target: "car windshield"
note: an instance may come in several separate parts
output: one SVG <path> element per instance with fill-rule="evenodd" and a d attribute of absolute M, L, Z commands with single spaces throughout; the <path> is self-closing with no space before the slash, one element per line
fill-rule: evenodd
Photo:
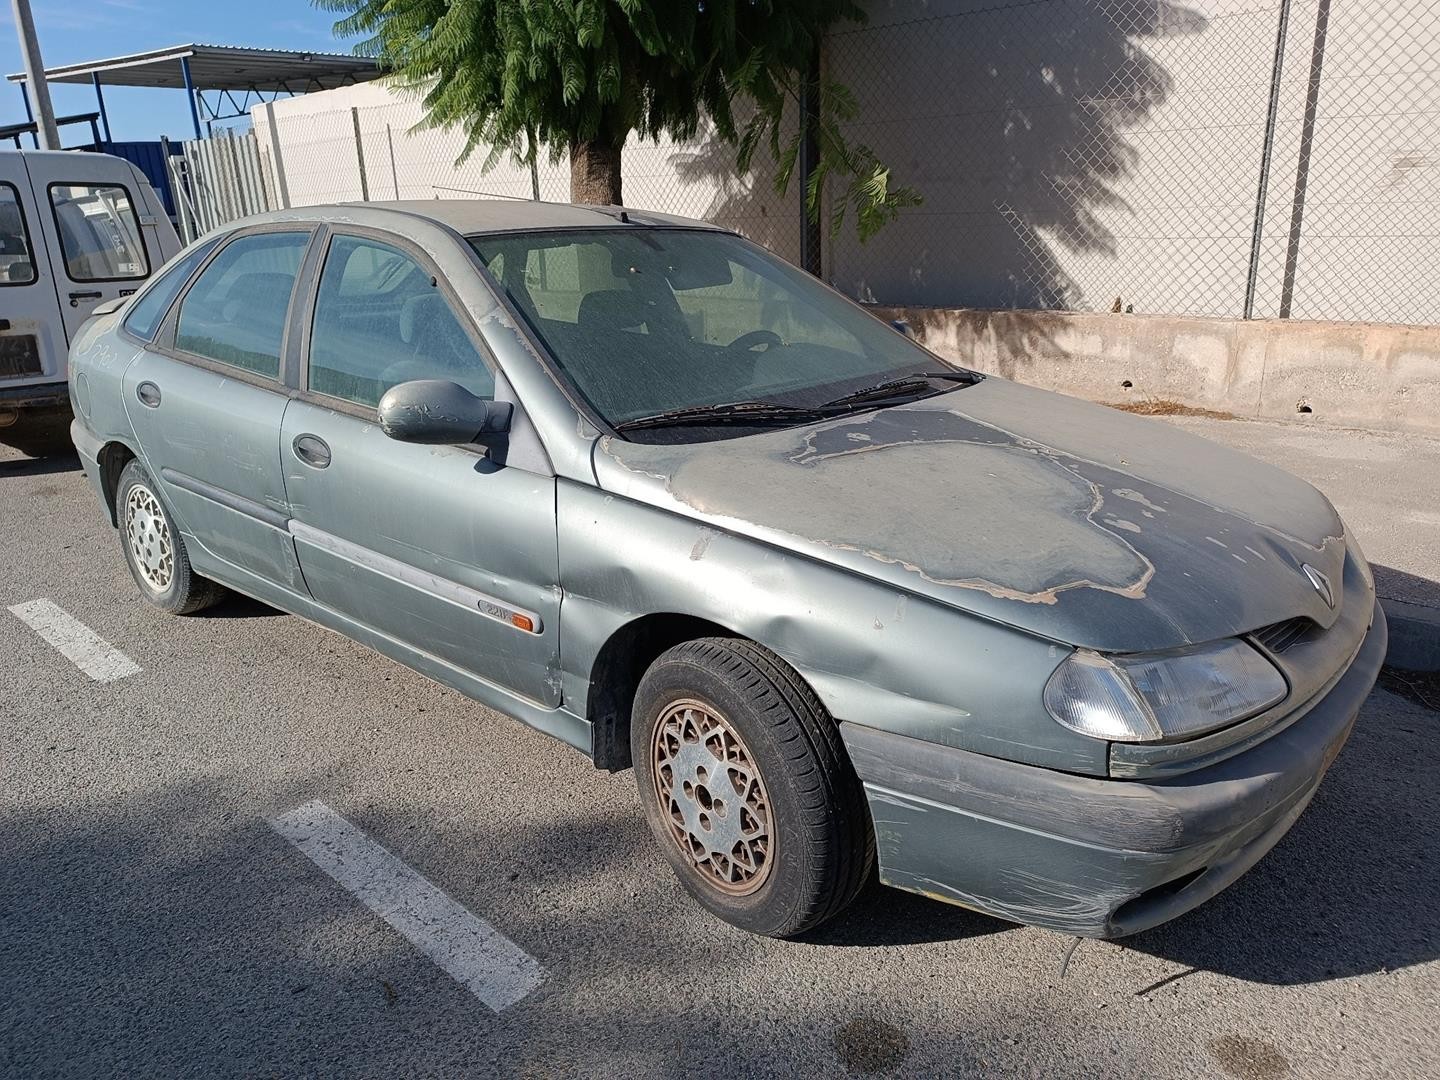
<path fill-rule="evenodd" d="M 472 236 L 469 241 L 576 391 L 611 425 L 635 441 L 692 441 L 748 434 L 759 428 L 796 425 L 839 411 L 873 408 L 952 390 L 976 377 L 952 368 L 808 275 L 736 236 L 704 229 L 632 227 Z"/>

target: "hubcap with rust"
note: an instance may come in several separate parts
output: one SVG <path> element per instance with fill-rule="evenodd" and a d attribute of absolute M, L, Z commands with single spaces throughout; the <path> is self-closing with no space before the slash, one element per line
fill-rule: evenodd
<path fill-rule="evenodd" d="M 662 714 L 652 735 L 652 771 L 661 811 L 671 837 L 711 885 L 731 895 L 751 894 L 766 881 L 774 858 L 774 840 L 770 806 L 762 778 L 746 745 L 722 715 L 696 700 L 673 701 Z"/>
<path fill-rule="evenodd" d="M 136 567 L 146 582 L 158 592 L 162 592 L 169 586 L 174 570 L 174 555 L 170 532 L 156 496 L 144 484 L 136 484 L 128 493 L 125 509 L 125 532 Z"/>

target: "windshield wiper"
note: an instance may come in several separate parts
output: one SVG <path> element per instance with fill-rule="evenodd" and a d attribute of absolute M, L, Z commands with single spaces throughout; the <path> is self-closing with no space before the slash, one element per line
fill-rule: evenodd
<path fill-rule="evenodd" d="M 895 378 L 856 390 L 816 406 L 800 407 L 756 400 L 697 405 L 669 410 L 620 422 L 614 425 L 616 432 L 675 426 L 776 425 L 812 423 L 846 413 L 851 407 L 873 401 L 905 396 L 918 396 L 929 390 L 935 380 L 973 384 L 983 377 L 975 373 L 956 371 L 930 371 Z"/>
<path fill-rule="evenodd" d="M 614 425 L 616 431 L 621 432 L 650 428 L 691 425 L 701 426 L 792 424 L 810 423 L 825 418 L 825 413 L 818 409 L 796 407 L 761 401 L 738 401 L 725 403 L 700 405 L 674 409 L 621 422 Z"/>
<path fill-rule="evenodd" d="M 981 376 L 977 373 L 958 371 L 927 371 L 887 380 L 847 393 L 824 403 L 816 408 L 826 412 L 872 401 L 921 394 L 931 389 L 931 381 L 942 380 L 972 385 L 980 380 Z"/>

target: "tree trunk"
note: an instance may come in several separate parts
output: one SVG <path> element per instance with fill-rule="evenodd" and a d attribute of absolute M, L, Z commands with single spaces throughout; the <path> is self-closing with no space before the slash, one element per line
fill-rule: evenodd
<path fill-rule="evenodd" d="M 571 201 L 577 203 L 619 206 L 622 202 L 621 175 L 621 147 L 601 140 L 573 141 L 570 148 L 571 176 Z"/>

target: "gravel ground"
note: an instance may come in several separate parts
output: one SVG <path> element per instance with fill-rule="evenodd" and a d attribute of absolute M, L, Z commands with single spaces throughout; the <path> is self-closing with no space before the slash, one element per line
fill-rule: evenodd
<path fill-rule="evenodd" d="M 17 619 L 0 610 L 0 1001 L 0 1072 L 7 1076 L 661 1076 L 858 1075 L 1080 1077 L 1425 1077 L 1440 1064 L 1440 713 L 1378 689 L 1311 808 L 1269 858 L 1213 902 L 1159 930 L 1117 943 L 1083 942 L 1060 978 L 1067 939 L 876 887 L 844 918 L 801 942 L 771 942 L 731 930 L 697 909 L 669 874 L 639 818 L 631 776 L 599 774 L 578 754 L 331 633 L 249 601 L 232 600 L 204 617 L 169 619 L 139 602 L 111 531 L 73 460 L 32 463 L 0 455 L 0 607 L 49 597 L 135 660 L 143 670 L 118 682 L 94 683 Z M 548 978 L 534 995 L 496 1016 L 268 828 L 268 819 L 315 798 L 325 801 L 542 962 Z"/>

